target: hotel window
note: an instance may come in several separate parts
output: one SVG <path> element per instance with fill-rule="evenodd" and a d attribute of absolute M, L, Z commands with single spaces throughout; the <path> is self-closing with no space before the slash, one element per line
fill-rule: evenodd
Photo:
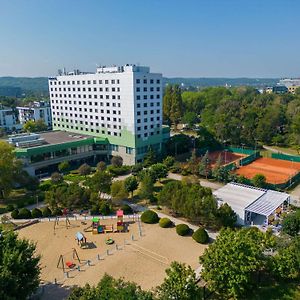
<path fill-rule="evenodd" d="M 136 92 L 140 92 L 140 88 L 138 86 L 136 89 Z"/>
<path fill-rule="evenodd" d="M 145 100 L 147 100 L 147 95 L 144 95 L 143 98 Z"/>
<path fill-rule="evenodd" d="M 160 84 L 160 80 L 159 79 L 155 82 L 158 84 Z"/>
<path fill-rule="evenodd" d="M 145 92 L 147 92 L 147 87 L 144 87 L 143 90 Z"/>
<path fill-rule="evenodd" d="M 109 84 L 109 81 L 107 80 L 105 80 L 105 84 Z"/>

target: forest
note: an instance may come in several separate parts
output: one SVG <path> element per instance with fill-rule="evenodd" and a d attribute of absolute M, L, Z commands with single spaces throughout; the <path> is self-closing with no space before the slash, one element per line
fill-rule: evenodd
<path fill-rule="evenodd" d="M 179 123 L 186 123 L 191 129 L 198 123 L 198 128 L 199 136 L 209 139 L 213 139 L 222 144 L 227 144 L 253 147 L 265 144 L 270 145 L 285 146 L 289 146 L 298 150 L 300 142 L 300 89 L 297 89 L 295 95 L 289 94 L 260 94 L 256 89 L 249 87 L 239 87 L 235 88 L 215 87 L 206 88 L 198 91 L 181 91 L 180 87 L 176 85 L 168 85 L 165 90 L 163 108 L 164 122 L 169 125 L 173 125 L 176 129 Z"/>

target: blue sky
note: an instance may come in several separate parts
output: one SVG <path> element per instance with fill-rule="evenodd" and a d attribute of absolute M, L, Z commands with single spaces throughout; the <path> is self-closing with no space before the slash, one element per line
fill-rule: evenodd
<path fill-rule="evenodd" d="M 65 67 L 69 70 L 77 68 L 87 71 L 94 71 L 97 64 L 109 65 L 114 64 L 139 63 L 143 65 L 149 65 L 153 71 L 160 72 L 169 77 L 271 77 L 300 76 L 300 41 L 299 37 L 300 21 L 299 15 L 300 1 L 294 0 L 164 0 L 0 0 L 0 76 L 49 76 L 57 74 L 57 69 Z"/>

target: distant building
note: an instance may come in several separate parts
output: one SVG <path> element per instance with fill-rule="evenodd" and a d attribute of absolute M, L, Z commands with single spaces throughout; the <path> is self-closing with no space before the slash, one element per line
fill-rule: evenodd
<path fill-rule="evenodd" d="M 42 119 L 46 125 L 50 128 L 52 127 L 51 109 L 50 104 L 49 102 L 41 101 L 36 101 L 32 104 L 27 106 L 17 107 L 19 118 L 20 124 L 24 125 L 28 120 L 36 121 L 40 119 Z"/>
<path fill-rule="evenodd" d="M 300 80 L 299 78 L 297 79 L 283 79 L 278 82 L 280 83 L 278 84 L 283 85 L 288 88 L 289 93 L 295 94 L 296 89 L 299 88 L 300 88 Z"/>
<path fill-rule="evenodd" d="M 20 129 L 20 124 L 17 123 L 17 119 L 16 118 L 15 113 L 12 108 L 7 108 L 0 105 L 0 128 L 4 129 L 5 132 L 12 132 L 17 130 Z"/>

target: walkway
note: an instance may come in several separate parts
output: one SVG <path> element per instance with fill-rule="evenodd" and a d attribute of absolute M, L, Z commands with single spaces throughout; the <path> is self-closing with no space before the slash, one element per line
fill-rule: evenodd
<path fill-rule="evenodd" d="M 203 179 L 199 179 L 201 186 L 211 188 L 212 190 L 216 190 L 224 186 L 224 184 L 215 182 L 213 182 Z M 181 181 L 183 177 L 182 175 L 174 173 L 169 173 L 167 178 L 168 178 Z"/>

